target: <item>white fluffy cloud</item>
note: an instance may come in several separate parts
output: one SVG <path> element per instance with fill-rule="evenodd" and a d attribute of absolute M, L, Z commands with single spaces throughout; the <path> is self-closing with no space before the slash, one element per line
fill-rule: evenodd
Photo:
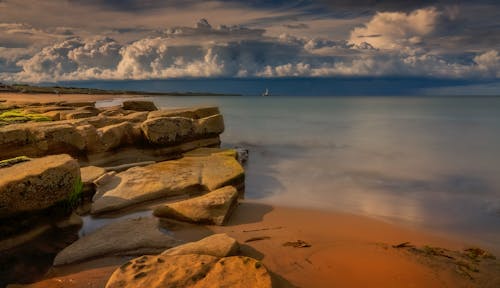
<path fill-rule="evenodd" d="M 495 77 L 500 78 L 500 55 L 498 51 L 494 50 L 491 50 L 484 53 L 474 57 L 474 61 L 477 65 L 477 70 L 484 74 L 482 76 L 491 77 Z"/>
<path fill-rule="evenodd" d="M 0 48 L 0 76 L 5 80 L 34 82 L 69 80 L 106 79 L 156 79 L 186 77 L 277 77 L 300 76 L 381 76 L 396 75 L 442 77 L 500 77 L 500 56 L 498 51 L 490 49 L 479 52 L 469 61 L 455 61 L 428 48 L 425 44 L 436 32 L 442 13 L 435 8 L 425 8 L 408 13 L 392 12 L 377 13 L 362 26 L 353 28 L 349 40 L 312 37 L 297 37 L 286 33 L 276 37 L 266 35 L 266 30 L 246 28 L 239 26 L 222 26 L 214 27 L 204 18 L 193 27 L 175 27 L 145 38 L 123 44 L 108 37 L 87 38 L 73 37 L 68 39 L 68 35 L 34 53 L 13 57 L 11 48 Z M 63 35 L 64 29 L 59 29 L 58 35 Z"/>
<path fill-rule="evenodd" d="M 375 48 L 392 50 L 399 49 L 405 49 L 411 47 L 415 47 L 422 42 L 425 38 L 434 32 L 439 21 L 441 14 L 435 7 L 429 7 L 431 8 L 419 9 L 409 13 L 399 12 L 384 12 L 378 13 L 367 23 L 361 27 L 357 27 L 351 33 L 350 42 L 360 45 L 363 41 L 370 44 Z"/>

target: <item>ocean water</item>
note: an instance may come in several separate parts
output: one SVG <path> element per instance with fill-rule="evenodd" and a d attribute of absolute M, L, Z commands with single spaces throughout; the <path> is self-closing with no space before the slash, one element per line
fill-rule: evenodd
<path fill-rule="evenodd" d="M 160 107 L 167 108 L 203 105 L 219 105 L 225 118 L 226 130 L 222 137 L 223 145 L 228 147 L 241 146 L 250 149 L 250 159 L 247 166 L 246 197 L 274 204 L 340 211 L 362 215 L 463 237 L 486 246 L 500 249 L 500 97 L 259 97 L 241 96 L 237 97 L 152 97 L 153 101 Z"/>

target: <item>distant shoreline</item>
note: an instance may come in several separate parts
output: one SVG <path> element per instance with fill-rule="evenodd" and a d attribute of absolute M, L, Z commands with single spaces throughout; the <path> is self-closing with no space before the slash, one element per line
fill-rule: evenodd
<path fill-rule="evenodd" d="M 90 88 L 55 86 L 35 86 L 23 84 L 17 84 L 9 85 L 0 83 L 0 95 L 6 93 L 38 94 L 51 94 L 58 95 L 62 94 L 69 95 L 79 94 L 96 95 L 120 95 L 143 96 L 241 96 L 241 94 L 211 93 L 212 92 L 151 92 L 145 91 L 123 90 L 113 90 Z"/>

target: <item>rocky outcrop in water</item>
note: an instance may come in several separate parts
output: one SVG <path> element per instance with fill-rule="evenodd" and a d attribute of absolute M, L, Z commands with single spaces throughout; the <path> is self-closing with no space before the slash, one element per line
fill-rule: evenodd
<path fill-rule="evenodd" d="M 67 155 L 56 155 L 36 159 L 16 164 L 10 167 L 0 169 L 0 218 L 5 217 L 10 217 L 18 214 L 35 212 L 41 210 L 46 209 L 68 199 L 74 191 L 78 181 L 80 180 L 80 171 L 78 161 Z"/>
<path fill-rule="evenodd" d="M 127 219 L 104 226 L 88 235 L 84 236 L 61 251 L 56 257 L 54 261 L 54 265 L 61 265 L 73 263 L 99 257 L 131 255 L 134 256 L 159 253 L 167 249 L 183 243 L 184 242 L 175 239 L 163 232 L 158 220 L 153 217 L 146 217 L 142 218 Z"/>
<path fill-rule="evenodd" d="M 270 278 L 266 269 L 257 260 L 236 256 L 240 245 L 226 234 L 219 234 L 188 244 L 175 238 L 161 225 L 187 225 L 169 219 L 205 224 L 224 225 L 230 216 L 244 187 L 244 172 L 241 154 L 231 149 L 217 149 L 220 143 L 219 136 L 224 130 L 224 120 L 217 107 L 203 107 L 184 109 L 158 110 L 151 101 L 127 101 L 120 107 L 96 108 L 93 102 L 76 103 L 24 104 L 0 103 L 0 160 L 11 157 L 24 156 L 2 163 L 0 171 L 0 217 L 20 223 L 21 232 L 0 225 L 0 231 L 7 239 L 0 238 L 0 248 L 8 249 L 11 255 L 16 255 L 19 245 L 42 235 L 59 233 L 70 227 L 75 228 L 82 224 L 79 216 L 90 212 L 97 216 L 104 212 L 126 213 L 125 209 L 140 204 L 142 209 L 151 209 L 149 200 L 177 202 L 159 205 L 154 213 L 158 216 L 114 221 L 77 239 L 69 238 L 46 256 L 49 261 L 60 250 L 52 263 L 57 266 L 91 260 L 97 258 L 123 256 L 138 256 L 163 252 L 160 256 L 143 256 L 125 265 L 115 273 L 108 283 L 108 287 L 155 287 L 165 285 L 171 287 L 208 286 L 270 287 Z M 69 218 L 63 221 L 52 219 L 52 206 L 64 202 L 61 216 Z M 164 279 L 163 275 L 170 275 L 178 279 Z M 39 217 L 38 211 L 47 212 L 45 216 Z M 147 269 L 142 263 L 152 260 Z"/>
<path fill-rule="evenodd" d="M 125 110 L 144 111 L 153 111 L 158 110 L 158 109 L 154 103 L 150 101 L 149 101 L 128 100 L 123 102 L 123 107 Z"/>
<path fill-rule="evenodd" d="M 227 186 L 208 193 L 204 195 L 190 199 L 172 203 L 166 204 L 153 210 L 156 217 L 166 218 L 200 224 L 207 224 L 224 225 L 227 221 L 237 204 L 238 194 L 237 190 L 231 186 Z"/>
<path fill-rule="evenodd" d="M 105 158 L 103 153 L 116 154 L 122 149 L 133 148 L 141 152 L 143 157 L 153 157 L 178 154 L 200 147 L 211 146 L 220 144 L 219 136 L 224 130 L 223 118 L 217 107 L 204 107 L 188 109 L 158 110 L 152 102 L 146 101 L 125 101 L 123 107 L 96 108 L 94 102 L 82 103 L 18 104 L 1 104 L 0 112 L 0 160 L 22 155 L 33 157 L 66 153 L 83 160 L 99 158 Z M 116 164 L 118 158 L 111 158 L 108 162 Z M 122 160 L 122 164 L 130 160 Z M 141 154 L 136 151 L 135 155 Z"/>
<path fill-rule="evenodd" d="M 222 155 L 210 155 L 212 156 L 186 157 L 176 160 L 166 161 L 142 167 L 135 167 L 107 177 L 106 181 L 99 181 L 92 205 L 92 213 L 100 213 L 113 211 L 154 199 L 201 194 L 214 190 L 227 185 L 242 186 L 244 179 L 244 170 L 234 157 Z"/>

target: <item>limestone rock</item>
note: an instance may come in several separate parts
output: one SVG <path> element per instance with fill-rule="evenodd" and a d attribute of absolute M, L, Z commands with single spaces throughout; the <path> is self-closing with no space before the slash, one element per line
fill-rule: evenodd
<path fill-rule="evenodd" d="M 244 170 L 240 163 L 230 156 L 214 155 L 213 156 L 203 157 L 196 157 L 191 161 L 197 161 L 203 163 L 201 184 L 207 188 L 207 191 L 212 191 L 219 188 L 230 185 L 237 187 L 244 182 Z"/>
<path fill-rule="evenodd" d="M 80 177 L 80 171 L 78 162 L 74 159 L 67 155 L 57 155 L 34 159 L 27 162 L 19 163 L 11 167 L 3 168 L 0 173 L 0 217 L 9 216 L 19 213 L 36 211 L 51 207 L 55 204 L 64 200 L 73 192 L 75 185 Z"/>
<path fill-rule="evenodd" d="M 238 254 L 239 248 L 239 244 L 235 239 L 230 237 L 227 234 L 224 233 L 220 234 L 215 234 L 202 239 L 198 241 L 184 244 L 167 250 L 161 253 L 161 255 L 182 255 L 191 254 L 208 255 L 222 258 L 223 257 L 234 256 Z"/>
<path fill-rule="evenodd" d="M 80 169 L 81 173 L 81 179 L 84 185 L 86 184 L 90 184 L 97 179 L 106 173 L 106 171 L 104 168 L 95 166 L 88 166 Z"/>
<path fill-rule="evenodd" d="M 145 122 L 148 116 L 148 112 L 134 112 L 127 115 L 122 116 L 121 118 L 123 121 L 127 121 L 135 123 L 140 122 Z"/>
<path fill-rule="evenodd" d="M 83 192 L 87 195 L 92 195 L 95 191 L 95 185 L 93 182 L 97 179 L 106 174 L 106 170 L 103 168 L 95 166 L 86 166 L 88 167 L 81 168 L 81 179 L 83 183 Z"/>
<path fill-rule="evenodd" d="M 178 240 L 176 240 L 164 233 L 159 226 L 158 220 L 152 217 L 128 219 L 119 222 L 115 222 L 102 227 L 88 235 L 81 238 L 67 247 L 58 254 L 53 262 L 55 266 L 73 263 L 100 257 L 128 255 L 136 256 L 146 254 L 155 254 L 183 243 Z"/>
<path fill-rule="evenodd" d="M 60 102 L 59 104 L 60 106 L 73 107 L 87 107 L 92 106 L 90 107 L 95 107 L 95 101 L 89 101 L 85 102 L 86 101 L 82 102 Z"/>
<path fill-rule="evenodd" d="M 122 108 L 122 106 L 111 106 L 113 107 L 109 107 L 103 108 L 102 112 L 98 115 L 107 116 L 122 116 L 126 115 L 126 113 Z"/>
<path fill-rule="evenodd" d="M 139 203 L 160 198 L 183 195 L 197 194 L 217 189 L 224 186 L 241 184 L 244 180 L 244 171 L 240 164 L 232 157 L 219 155 L 213 155 L 204 157 L 187 157 L 176 160 L 166 161 L 142 167 L 135 167 L 108 177 L 107 181 L 98 186 L 92 207 L 92 213 L 101 213 L 121 209 Z"/>
<path fill-rule="evenodd" d="M 224 122 L 223 117 L 221 114 L 216 114 L 218 115 L 213 115 L 208 117 L 202 118 L 197 120 L 195 124 L 194 133 L 198 135 L 217 135 L 223 133 L 225 128 L 224 126 Z"/>
<path fill-rule="evenodd" d="M 58 122 L 31 122 L 27 123 L 10 125 L 0 128 L 0 155 L 0 159 L 11 158 L 21 155 L 25 155 L 31 157 L 37 157 L 44 156 L 48 154 L 77 154 L 81 152 L 85 149 L 87 140 L 73 124 L 64 121 Z"/>
<path fill-rule="evenodd" d="M 176 220 L 202 224 L 207 224 L 224 225 L 228 219 L 237 204 L 238 194 L 237 190 L 231 186 L 227 186 L 210 192 L 205 195 L 190 199 L 172 203 L 159 207 L 154 210 L 154 216 L 174 219 Z"/>
<path fill-rule="evenodd" d="M 207 255 L 203 255 L 189 254 L 190 255 L 158 256 L 143 256 L 132 260 L 124 264 L 114 272 L 106 284 L 106 288 L 118 288 L 147 287 L 151 288 L 170 287 L 194 287 L 198 288 L 205 287 L 224 287 L 257 288 L 268 288 L 272 287 L 271 277 L 267 269 L 258 261 L 251 258 L 239 256 L 228 257 L 219 259 L 219 258 Z"/>
<path fill-rule="evenodd" d="M 55 111 L 73 110 L 73 108 L 71 107 L 56 106 L 48 105 L 49 106 L 34 107 L 30 107 L 30 108 L 26 110 L 29 111 L 32 113 L 45 113 Z"/>
<path fill-rule="evenodd" d="M 192 119 L 183 117 L 168 117 L 162 118 L 149 119 L 141 124 L 141 128 L 147 140 L 151 143 L 157 145 L 171 145 L 179 143 L 183 141 L 187 138 L 193 138 L 194 130 L 194 124 Z"/>
<path fill-rule="evenodd" d="M 51 121 L 57 121 L 61 120 L 61 112 L 59 111 L 48 111 L 50 112 L 46 112 L 41 115 L 43 115 L 50 118 L 51 119 L 53 120 Z"/>
<path fill-rule="evenodd" d="M 65 119 L 69 120 L 72 119 L 78 119 L 87 118 L 95 116 L 96 116 L 100 113 L 97 111 L 81 110 L 77 110 L 69 113 L 65 113 Z M 62 114 L 64 113 L 59 113 Z"/>
<path fill-rule="evenodd" d="M 217 148 L 201 147 L 203 148 L 198 148 L 194 150 L 189 151 L 183 154 L 185 158 L 186 157 L 197 157 L 204 156 L 219 155 L 223 155 L 232 157 L 237 158 L 237 151 L 234 149 L 225 149 Z"/>
<path fill-rule="evenodd" d="M 149 101 L 128 100 L 123 102 L 123 109 L 127 110 L 142 111 L 153 111 L 158 110 L 158 109 L 153 102 Z"/>
<path fill-rule="evenodd" d="M 122 123 L 106 126 L 102 128 L 97 129 L 97 132 L 99 144 L 96 150 L 99 151 L 107 151 L 118 147 L 124 144 L 133 142 L 134 138 L 132 130 L 132 125 L 128 122 L 122 122 Z"/>
<path fill-rule="evenodd" d="M 199 119 L 207 117 L 214 115 L 220 114 L 219 108 L 215 106 L 209 106 L 207 107 L 195 107 L 191 108 L 169 109 L 164 109 L 156 111 L 150 112 L 147 119 L 161 118 L 166 117 L 184 117 L 194 119 Z"/>

